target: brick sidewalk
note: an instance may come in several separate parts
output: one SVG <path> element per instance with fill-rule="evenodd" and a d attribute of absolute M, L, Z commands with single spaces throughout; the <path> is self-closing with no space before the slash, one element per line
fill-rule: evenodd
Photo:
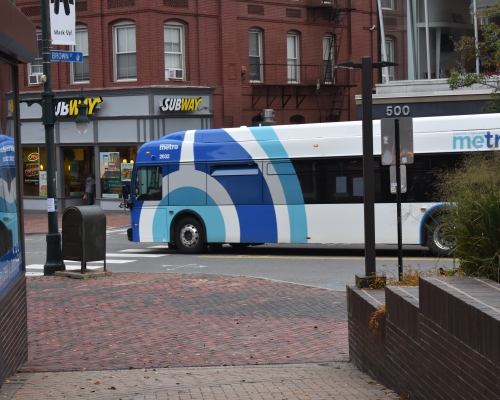
<path fill-rule="evenodd" d="M 25 234 L 48 233 L 48 217 L 46 212 L 26 212 L 24 215 L 24 228 Z M 106 224 L 107 228 L 115 228 L 130 225 L 130 214 L 126 214 L 123 212 L 110 212 L 106 212 Z M 58 224 L 59 230 L 61 230 L 62 224 L 62 214 L 58 214 Z"/>
<path fill-rule="evenodd" d="M 28 362 L 0 390 L 0 399 L 79 399 L 201 399 L 395 399 L 395 395 L 360 372 L 348 362 L 347 318 L 345 293 L 255 278 L 192 274 L 116 273 L 107 278 L 80 280 L 58 277 L 35 277 L 27 279 L 28 301 Z"/>
<path fill-rule="evenodd" d="M 24 372 L 143 368 L 225 365 L 250 365 L 319 362 L 348 361 L 347 315 L 345 293 L 253 278 L 209 275 L 134 273 L 118 273 L 110 277 L 83 281 L 59 277 L 44 277 L 28 278 L 28 323 L 29 361 L 20 370 Z"/>

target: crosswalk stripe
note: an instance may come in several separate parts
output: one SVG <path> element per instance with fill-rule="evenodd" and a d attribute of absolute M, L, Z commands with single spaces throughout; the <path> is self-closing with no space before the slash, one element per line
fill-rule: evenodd
<path fill-rule="evenodd" d="M 109 264 L 122 264 L 129 263 L 137 261 L 138 260 L 120 260 L 106 259 L 106 263 Z M 95 261 L 87 262 L 87 265 L 92 264 L 97 264 L 102 265 L 103 263 L 102 259 L 101 261 Z M 78 265 L 80 265 L 80 261 L 64 260 L 65 263 L 78 263 Z"/>
<path fill-rule="evenodd" d="M 137 253 L 107 253 L 106 255 L 110 257 L 145 257 L 152 258 L 163 257 L 167 255 L 165 254 L 157 254 Z"/>
<path fill-rule="evenodd" d="M 44 269 L 44 265 L 40 264 L 32 264 L 25 267 L 28 269 L 42 270 Z M 66 270 L 76 270 L 81 269 L 81 265 L 80 264 L 76 265 L 66 265 Z M 102 268 L 99 266 L 88 266 L 87 264 L 87 269 L 95 269 Z"/>

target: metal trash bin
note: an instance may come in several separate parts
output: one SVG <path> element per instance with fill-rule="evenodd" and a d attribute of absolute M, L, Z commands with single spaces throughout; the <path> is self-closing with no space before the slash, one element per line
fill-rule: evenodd
<path fill-rule="evenodd" d="M 102 208 L 96 205 L 90 206 L 72 206 L 65 209 L 62 218 L 62 256 L 63 260 L 81 261 L 81 273 L 84 273 L 86 269 L 86 262 L 104 260 L 104 271 L 106 271 L 106 216 Z"/>

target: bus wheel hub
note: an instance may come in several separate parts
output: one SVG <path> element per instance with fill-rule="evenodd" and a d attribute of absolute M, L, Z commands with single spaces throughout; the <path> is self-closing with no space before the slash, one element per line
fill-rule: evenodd
<path fill-rule="evenodd" d="M 187 247 L 193 247 L 197 244 L 199 239 L 199 235 L 198 231 L 196 227 L 190 224 L 183 226 L 180 233 L 180 238 L 183 245 Z"/>

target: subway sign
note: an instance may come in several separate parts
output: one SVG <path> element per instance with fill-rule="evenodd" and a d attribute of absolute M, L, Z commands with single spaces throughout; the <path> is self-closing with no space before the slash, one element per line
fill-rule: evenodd
<path fill-rule="evenodd" d="M 55 107 L 55 116 L 78 116 L 78 105 L 83 101 L 76 99 L 68 101 L 59 101 Z M 87 114 L 92 115 L 99 104 L 103 101 L 101 97 L 95 98 L 85 98 L 83 102 L 85 104 L 87 104 Z"/>
<path fill-rule="evenodd" d="M 197 98 L 166 98 L 160 101 L 160 111 L 181 111 L 183 112 L 188 111 L 199 111 L 198 107 L 203 100 L 203 97 Z"/>

